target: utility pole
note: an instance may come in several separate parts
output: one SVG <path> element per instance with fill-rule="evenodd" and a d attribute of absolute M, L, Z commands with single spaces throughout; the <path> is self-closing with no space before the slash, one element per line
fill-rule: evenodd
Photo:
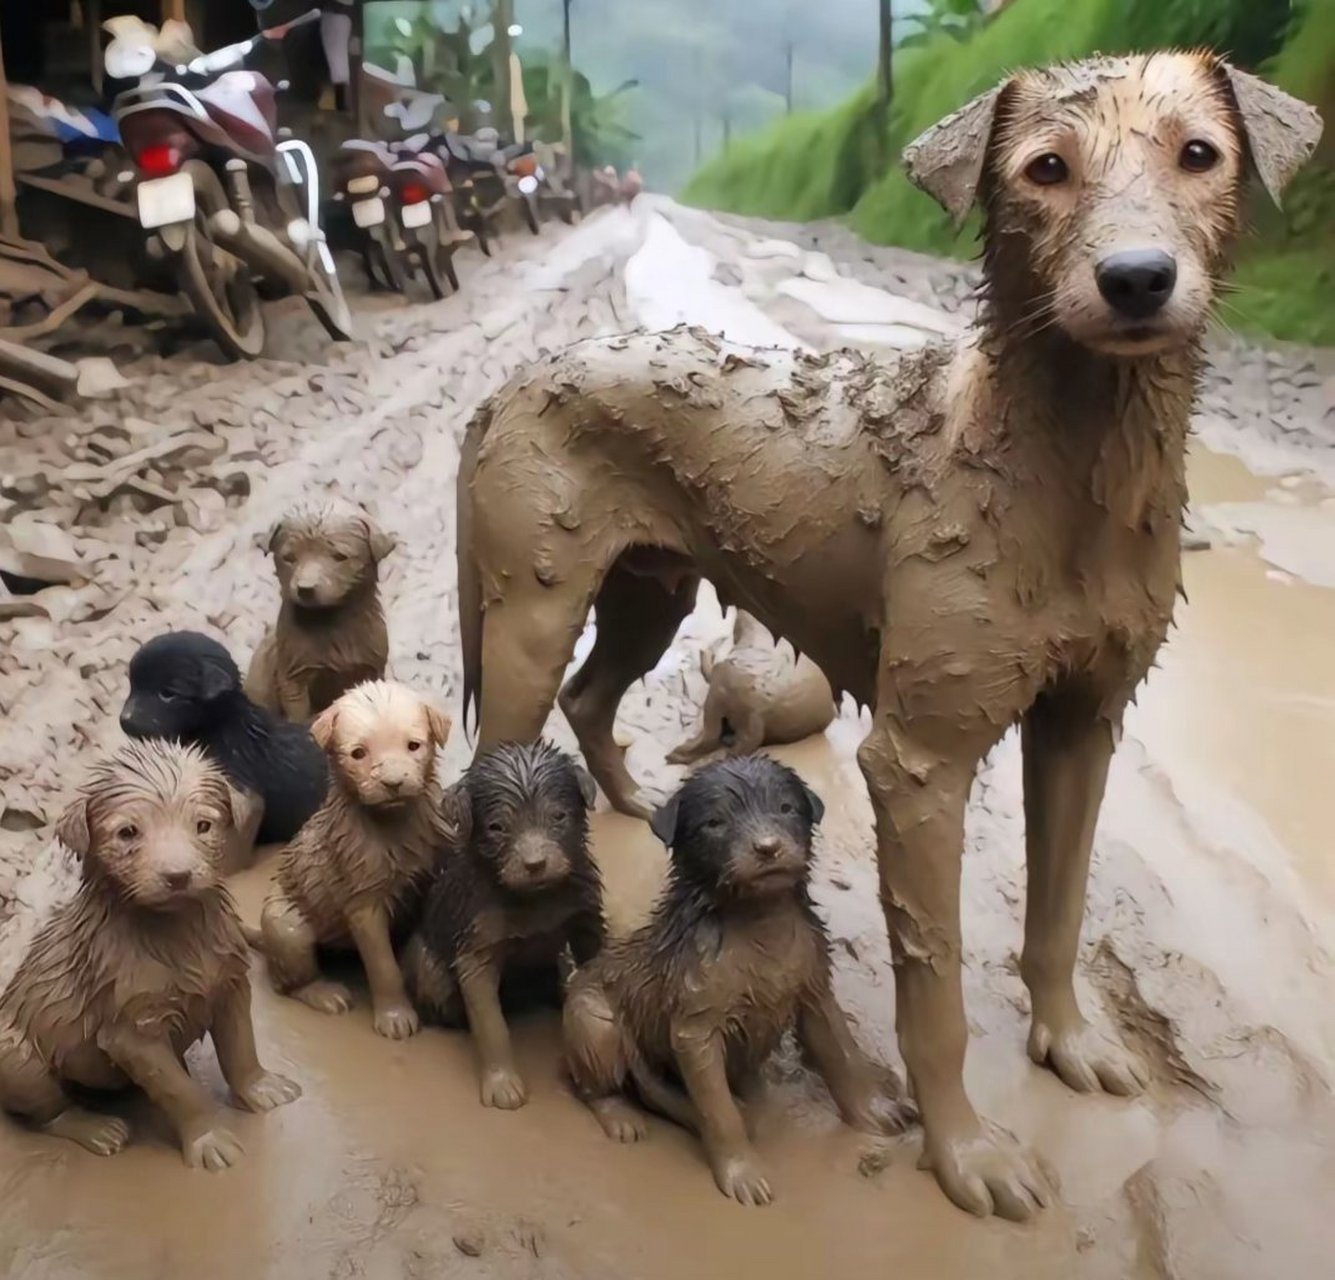
<path fill-rule="evenodd" d="M 573 150 L 572 106 L 573 90 L 573 66 L 571 48 L 571 34 L 570 13 L 572 0 L 562 0 L 563 14 L 563 74 L 561 112 L 561 122 L 562 136 L 566 152 L 567 163 L 573 172 L 574 157 Z"/>
<path fill-rule="evenodd" d="M 785 99 L 786 109 L 785 114 L 792 115 L 794 100 L 794 42 L 790 39 L 786 42 L 785 51 L 786 64 L 785 73 Z"/>
<path fill-rule="evenodd" d="M 892 0 L 879 0 L 878 67 L 876 108 L 875 115 L 876 142 L 882 169 L 889 166 L 888 137 L 893 88 L 892 62 L 893 56 L 892 27 Z"/>
<path fill-rule="evenodd" d="M 511 39 L 509 31 L 513 21 L 513 0 L 493 0 L 492 7 L 493 38 L 491 48 L 493 60 L 493 125 L 503 134 L 512 138 L 516 135 L 512 109 L 511 66 Z"/>

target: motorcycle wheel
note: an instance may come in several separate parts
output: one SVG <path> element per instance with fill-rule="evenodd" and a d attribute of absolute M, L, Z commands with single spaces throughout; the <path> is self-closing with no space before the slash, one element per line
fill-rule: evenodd
<path fill-rule="evenodd" d="M 186 164 L 195 190 L 196 210 L 194 224 L 188 229 L 183 246 L 172 261 L 178 286 L 200 319 L 207 325 L 217 345 L 232 359 L 253 359 L 261 353 L 265 340 L 265 324 L 256 285 L 245 265 L 210 240 L 206 224 L 212 215 L 230 206 L 220 180 L 208 165 L 198 160 Z"/>
<path fill-rule="evenodd" d="M 405 291 L 408 282 L 402 261 L 393 241 L 393 233 L 387 224 L 381 224 L 368 233 L 371 244 L 371 255 L 383 280 L 392 291 L 401 293 Z"/>
<path fill-rule="evenodd" d="M 318 257 L 311 271 L 314 278 L 313 288 L 305 294 L 308 304 L 330 337 L 337 341 L 350 341 L 355 336 L 352 315 L 335 269 L 331 265 L 326 268 L 323 258 Z"/>
<path fill-rule="evenodd" d="M 525 223 L 532 234 L 536 236 L 540 234 L 540 227 L 536 196 L 522 196 L 522 203 Z"/>
<path fill-rule="evenodd" d="M 448 262 L 448 257 L 439 241 L 439 230 L 434 222 L 429 226 L 414 232 L 413 254 L 425 277 L 434 299 L 438 301 L 444 298 L 447 292 L 443 265 Z"/>

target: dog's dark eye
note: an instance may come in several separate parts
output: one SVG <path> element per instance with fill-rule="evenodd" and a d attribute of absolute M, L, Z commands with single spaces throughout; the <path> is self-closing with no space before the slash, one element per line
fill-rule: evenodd
<path fill-rule="evenodd" d="M 332 555 L 333 560 L 337 563 L 345 563 L 349 558 L 347 554 L 340 552 L 334 552 Z"/>
<path fill-rule="evenodd" d="M 201 835 L 206 835 L 213 829 L 213 824 L 211 820 L 201 819 L 196 824 L 197 833 Z"/>
<path fill-rule="evenodd" d="M 1069 176 L 1069 170 L 1064 160 L 1056 153 L 1044 153 L 1029 163 L 1024 170 L 1025 176 L 1036 185 L 1048 186 L 1063 183 Z"/>
<path fill-rule="evenodd" d="M 408 742 L 407 747 L 410 752 L 416 752 L 421 749 L 422 744 L 420 741 L 412 740 Z"/>
<path fill-rule="evenodd" d="M 795 812 L 795 808 L 790 802 L 783 802 L 780 806 L 780 813 L 784 815 L 791 815 Z"/>
<path fill-rule="evenodd" d="M 360 761 L 367 756 L 367 750 L 361 746 L 356 746 L 348 753 L 352 759 Z"/>
<path fill-rule="evenodd" d="M 1202 140 L 1195 139 L 1189 141 L 1183 146 L 1180 158 L 1180 167 L 1189 172 L 1196 173 L 1207 172 L 1218 164 L 1221 155 L 1214 146 Z"/>
<path fill-rule="evenodd" d="M 551 820 L 556 823 L 561 823 L 567 820 L 568 815 L 565 810 L 556 810 L 551 813 Z"/>
<path fill-rule="evenodd" d="M 284 564 L 291 565 L 295 563 L 296 559 L 296 555 L 292 552 L 285 552 L 281 555 L 281 559 Z"/>
<path fill-rule="evenodd" d="M 500 821 L 492 821 L 487 824 L 487 829 L 490 834 L 495 835 L 503 835 L 506 829 L 504 823 Z"/>
<path fill-rule="evenodd" d="M 124 824 L 116 833 L 118 838 L 123 841 L 128 842 L 134 840 L 139 834 L 138 828 L 132 824 Z"/>
<path fill-rule="evenodd" d="M 725 824 L 722 818 L 716 816 L 707 819 L 704 824 L 706 830 L 715 831 L 722 829 Z"/>
<path fill-rule="evenodd" d="M 171 703 L 177 700 L 177 694 L 173 691 L 164 689 L 158 692 L 158 696 L 159 700 L 164 703 Z"/>

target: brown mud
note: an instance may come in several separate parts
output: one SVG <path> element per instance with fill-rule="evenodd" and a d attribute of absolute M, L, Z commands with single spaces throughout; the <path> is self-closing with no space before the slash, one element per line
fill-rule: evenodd
<path fill-rule="evenodd" d="M 867 1273 L 968 1280 L 983 1274 L 1037 1280 L 1231 1280 L 1324 1273 L 1335 1234 L 1327 1210 L 1335 1191 L 1334 875 L 1328 841 L 1335 706 L 1328 637 L 1335 632 L 1335 595 L 1307 563 L 1276 564 L 1231 503 L 1329 514 L 1335 424 L 1323 417 L 1331 366 L 1312 352 L 1262 353 L 1225 340 L 1208 396 L 1228 397 L 1231 416 L 1190 459 L 1194 514 L 1215 545 L 1185 558 L 1187 603 L 1125 730 L 1099 827 L 1078 984 L 1090 1010 L 1151 1058 L 1156 1084 L 1137 1102 L 1075 1095 L 1025 1057 L 1026 996 L 1017 970 L 1024 882 L 1018 744 L 1005 740 L 974 788 L 963 884 L 970 1089 L 981 1110 L 1045 1153 L 1062 1180 L 1062 1203 L 1025 1228 L 964 1217 L 915 1166 L 919 1136 L 878 1143 L 844 1129 L 822 1089 L 787 1050 L 772 1067 L 756 1144 L 772 1171 L 777 1205 L 748 1211 L 718 1196 L 693 1138 L 656 1121 L 645 1144 L 612 1145 L 559 1078 L 554 1016 L 518 1018 L 511 1029 L 531 1101 L 515 1114 L 481 1109 L 468 1039 L 432 1028 L 401 1044 L 375 1035 L 364 985 L 352 1014 L 332 1019 L 273 995 L 257 968 L 254 1013 L 262 1061 L 302 1085 L 303 1098 L 267 1116 L 234 1116 L 247 1159 L 225 1175 L 187 1174 L 162 1119 L 135 1103 L 132 1144 L 111 1160 L 0 1123 L 0 1274 L 19 1280 L 281 1277 L 297 1280 L 420 1277 L 722 1278 L 756 1270 L 780 1280 Z M 95 744 L 113 740 L 125 663 L 137 642 L 168 624 L 218 626 L 243 661 L 274 615 L 278 591 L 255 539 L 295 500 L 335 489 L 368 507 L 400 542 L 381 579 L 390 632 L 390 675 L 434 693 L 456 714 L 459 672 L 451 499 L 458 437 L 477 400 L 546 347 L 634 324 L 624 264 L 648 237 L 688 239 L 737 317 L 829 347 L 844 335 L 777 285 L 827 264 L 951 314 L 967 303 L 966 270 L 850 243 L 838 229 L 776 233 L 825 250 L 772 250 L 774 232 L 646 204 L 531 243 L 516 237 L 494 265 L 471 259 L 462 297 L 402 311 L 366 303 L 367 345 L 335 354 L 294 314 L 285 357 L 240 370 L 149 358 L 120 411 L 176 420 L 200 411 L 254 424 L 251 497 L 217 530 L 183 527 L 91 562 L 107 596 L 81 616 L 0 623 L 0 710 L 0 984 L 45 906 L 68 891 L 72 875 L 44 838 Z M 834 937 L 835 988 L 863 1047 L 895 1065 L 892 974 L 876 887 L 869 804 L 852 754 L 867 723 L 847 706 L 824 737 L 778 750 L 827 800 L 814 891 Z M 654 673 L 625 697 L 619 723 L 635 773 L 665 789 L 676 776 L 662 757 L 694 727 L 705 687 L 696 655 L 724 631 L 707 598 Z M 592 828 L 615 931 L 644 918 L 666 856 L 643 823 L 599 813 Z M 257 920 L 272 857 L 237 885 L 244 918 Z M 208 1046 L 192 1066 L 220 1099 L 224 1088 Z M 468 754 L 457 730 L 442 761 L 447 782 Z"/>

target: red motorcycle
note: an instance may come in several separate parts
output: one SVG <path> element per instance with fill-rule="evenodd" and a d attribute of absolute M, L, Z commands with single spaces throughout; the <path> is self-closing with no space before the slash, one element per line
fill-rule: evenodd
<path fill-rule="evenodd" d="M 420 134 L 397 145 L 392 188 L 398 203 L 398 218 L 408 250 L 422 271 L 434 296 L 439 299 L 445 295 L 445 281 L 456 292 L 460 286 L 453 260 L 454 253 L 473 238 L 472 233 L 459 227 L 454 206 L 454 195 L 444 162 L 431 148 L 429 135 Z"/>
<path fill-rule="evenodd" d="M 176 65 L 141 44 L 119 47 L 115 38 L 106 53 L 108 74 L 118 78 L 138 77 L 138 85 L 117 95 L 112 110 L 138 172 L 137 201 L 139 221 L 149 236 L 149 251 L 170 263 L 180 288 L 224 351 L 235 358 L 253 358 L 262 351 L 265 335 L 260 296 L 302 295 L 333 338 L 345 340 L 352 337 L 352 321 L 320 223 L 319 177 L 312 149 L 277 126 L 274 83 L 246 64 L 252 56 L 281 41 L 294 28 L 319 19 L 318 9 L 294 21 L 264 30 L 251 39 Z"/>

